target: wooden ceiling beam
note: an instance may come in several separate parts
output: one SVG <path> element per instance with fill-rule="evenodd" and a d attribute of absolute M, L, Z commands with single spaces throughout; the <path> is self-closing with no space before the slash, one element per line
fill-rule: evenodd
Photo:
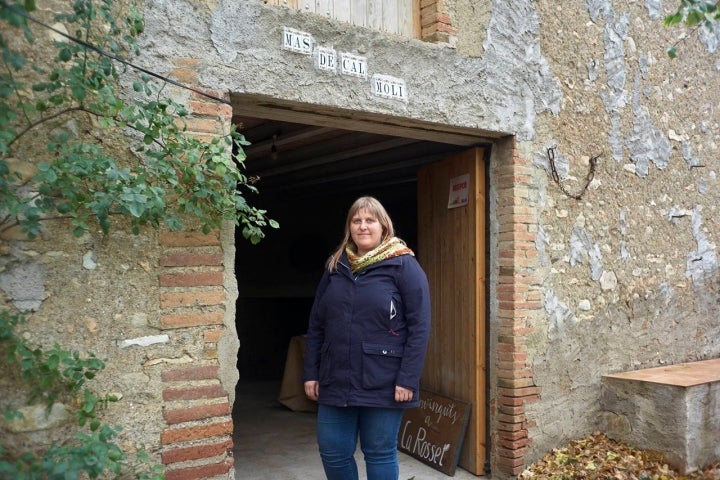
<path fill-rule="evenodd" d="M 305 141 L 323 135 L 331 133 L 337 129 L 326 127 L 318 127 L 312 126 L 290 132 L 283 131 L 282 124 L 277 124 L 275 130 L 277 134 L 276 138 L 271 137 L 266 140 L 254 142 L 250 145 L 243 148 L 247 156 L 251 156 L 259 151 L 268 151 L 274 144 L 277 148 L 297 142 Z M 247 139 L 253 137 L 252 132 L 243 132 Z"/>
<path fill-rule="evenodd" d="M 365 146 L 335 153 L 328 155 L 308 158 L 307 160 L 299 161 L 284 165 L 263 170 L 254 171 L 253 174 L 257 174 L 263 177 L 270 177 L 290 173 L 308 168 L 321 166 L 326 164 L 363 156 L 387 150 L 389 149 L 402 147 L 416 142 L 415 140 L 406 138 L 393 138 L 393 139 L 369 144 Z"/>
<path fill-rule="evenodd" d="M 234 110 L 238 112 L 250 112 L 256 117 L 341 129 L 404 137 L 463 146 L 471 146 L 492 143 L 495 139 L 511 135 L 507 132 L 492 132 L 473 128 L 440 124 L 367 112 L 360 112 L 325 106 L 285 101 L 263 96 L 239 94 L 230 96 Z"/>

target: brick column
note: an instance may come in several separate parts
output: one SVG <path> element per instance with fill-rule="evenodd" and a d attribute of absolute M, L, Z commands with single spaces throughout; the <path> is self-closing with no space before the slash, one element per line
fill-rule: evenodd
<path fill-rule="evenodd" d="M 535 208 L 529 192 L 534 189 L 532 173 L 533 168 L 517 149 L 513 148 L 511 161 L 498 166 L 495 171 L 497 180 L 498 196 L 497 214 L 499 229 L 498 235 L 499 269 L 496 291 L 498 302 L 497 316 L 499 325 L 496 356 L 497 395 L 493 404 L 494 423 L 492 445 L 494 465 L 492 470 L 508 475 L 518 475 L 524 467 L 524 458 L 532 441 L 527 430 L 535 423 L 525 415 L 525 404 L 539 399 L 540 388 L 534 384 L 533 373 L 527 354 L 526 339 L 532 328 L 532 320 L 542 309 L 541 280 L 537 274 L 539 263 L 535 242 L 538 227 Z"/>
<path fill-rule="evenodd" d="M 454 43 L 458 33 L 457 28 L 453 27 L 451 19 L 447 13 L 442 0 L 420 0 L 420 21 L 421 27 L 420 38 L 424 41 L 436 43 Z"/>
<path fill-rule="evenodd" d="M 228 473 L 233 466 L 232 449 L 233 424 L 228 394 L 218 378 L 219 369 L 216 344 L 222 332 L 225 296 L 223 287 L 222 256 L 217 231 L 207 235 L 195 232 L 168 232 L 160 235 L 160 243 L 168 252 L 158 262 L 166 271 L 159 275 L 161 316 L 160 327 L 191 339 L 190 343 L 201 346 L 202 355 L 193 355 L 194 364 L 182 367 L 170 366 L 160 374 L 163 384 L 162 396 L 164 404 L 163 415 L 167 426 L 161 433 L 161 459 L 166 468 L 166 479 L 171 480 L 185 480 L 207 478 Z"/>
<path fill-rule="evenodd" d="M 163 408 L 163 415 L 166 425 L 160 435 L 161 457 L 167 480 L 188 480 L 233 475 L 233 421 L 227 388 L 235 388 L 221 383 L 217 345 L 226 329 L 224 322 L 226 296 L 224 257 L 219 231 L 206 234 L 190 231 L 162 233 L 158 239 L 166 254 L 159 259 L 159 266 L 164 270 L 159 274 L 160 296 L 160 327 L 182 340 L 191 353 L 185 357 L 190 361 L 182 366 L 169 365 L 161 372 Z M 188 134 L 205 141 L 229 133 L 232 114 L 231 106 L 208 98 L 198 93 L 174 87 L 177 102 L 185 104 L 191 115 L 184 119 Z M 191 58 L 177 58 L 171 75 L 181 83 L 219 98 L 226 98 L 224 93 L 197 87 L 199 60 Z"/>

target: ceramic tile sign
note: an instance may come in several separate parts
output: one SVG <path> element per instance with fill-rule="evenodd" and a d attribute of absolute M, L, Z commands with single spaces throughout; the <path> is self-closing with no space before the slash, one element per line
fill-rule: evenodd
<path fill-rule="evenodd" d="M 327 71 L 335 73 L 337 68 L 337 57 L 335 49 L 327 47 L 318 46 L 315 50 L 314 54 L 315 58 L 315 64 L 318 69 Z"/>
<path fill-rule="evenodd" d="M 362 78 L 367 78 L 368 65 L 366 57 L 359 56 L 344 52 L 340 52 L 340 73 L 346 75 L 354 76 Z"/>
<path fill-rule="evenodd" d="M 287 50 L 306 55 L 312 55 L 313 50 L 314 40 L 311 34 L 287 27 L 283 27 L 282 48 Z"/>
<path fill-rule="evenodd" d="M 405 409 L 398 437 L 398 449 L 428 465 L 450 476 L 454 475 L 465 435 L 471 410 L 471 404 L 421 389 L 419 408 Z"/>
<path fill-rule="evenodd" d="M 283 27 L 282 40 L 282 49 L 312 57 L 316 68 L 322 71 L 365 79 L 369 76 L 368 58 L 347 52 L 337 52 L 334 48 L 317 45 L 312 34 L 288 27 Z M 388 75 L 380 74 L 374 74 L 371 79 L 371 93 L 375 96 L 408 103 L 408 96 L 405 80 Z"/>
<path fill-rule="evenodd" d="M 371 90 L 374 95 L 407 102 L 407 89 L 404 80 L 387 75 L 377 74 L 372 76 L 371 86 Z"/>

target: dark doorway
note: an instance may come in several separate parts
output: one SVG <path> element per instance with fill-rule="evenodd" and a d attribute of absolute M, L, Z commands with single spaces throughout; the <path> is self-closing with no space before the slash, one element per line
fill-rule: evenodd
<path fill-rule="evenodd" d="M 241 379 L 262 380 L 281 380 L 289 341 L 291 337 L 305 333 L 316 286 L 321 276 L 325 262 L 342 238 L 346 213 L 350 205 L 360 195 L 371 195 L 383 202 L 392 218 L 398 235 L 406 241 L 411 248 L 415 248 L 417 235 L 417 223 L 415 182 L 386 188 L 372 188 L 329 193 L 315 192 L 303 195 L 275 192 L 271 195 L 263 191 L 257 201 L 269 215 L 280 223 L 280 230 L 267 230 L 267 237 L 257 245 L 238 241 L 236 255 L 236 274 L 239 292 L 237 303 L 236 324 L 241 345 L 238 357 L 238 367 Z"/>
<path fill-rule="evenodd" d="M 358 196 L 372 195 L 383 203 L 393 220 L 396 232 L 417 254 L 418 224 L 418 169 L 476 145 L 489 144 L 488 138 L 469 128 L 460 132 L 441 126 L 388 118 L 359 119 L 355 112 L 315 112 L 315 107 L 258 103 L 252 98 L 234 98 L 236 112 L 250 112 L 257 116 L 235 117 L 233 121 L 251 144 L 245 150 L 247 175 L 257 181 L 258 195 L 248 195 L 248 201 L 279 222 L 280 230 L 266 230 L 266 238 L 255 246 L 244 240 L 240 231 L 236 232 L 236 259 L 235 270 L 238 286 L 236 325 L 240 343 L 237 361 L 239 376 L 233 413 L 237 476 L 245 480 L 267 478 L 267 471 L 282 472 L 282 478 L 319 478 L 321 468 L 314 440 L 314 412 L 290 410 L 278 400 L 291 339 L 305 333 L 316 287 L 328 257 L 342 239 L 347 209 Z M 401 456 L 401 471 L 418 478 L 435 479 L 444 475 L 410 457 Z M 465 477 L 458 471 L 459 478 L 476 478 L 467 472 Z"/>
<path fill-rule="evenodd" d="M 375 196 L 384 204 L 393 220 L 397 235 L 405 240 L 411 248 L 417 249 L 417 203 L 416 172 L 419 167 L 440 160 L 467 147 L 460 145 L 260 118 L 235 117 L 238 128 L 251 144 L 245 148 L 247 175 L 255 180 L 260 195 L 250 195 L 249 202 L 268 211 L 269 216 L 281 223 L 278 230 L 267 229 L 267 237 L 256 246 L 243 241 L 241 232 L 237 231 L 236 274 L 239 292 L 236 321 L 241 347 L 237 358 L 241 380 L 281 380 L 289 338 L 305 333 L 315 287 L 320 278 L 325 261 L 342 238 L 347 209 L 356 198 L 363 195 Z"/>

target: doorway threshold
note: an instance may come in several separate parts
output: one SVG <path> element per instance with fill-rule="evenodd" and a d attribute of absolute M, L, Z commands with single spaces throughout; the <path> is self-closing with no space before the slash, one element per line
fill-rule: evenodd
<path fill-rule="evenodd" d="M 241 381 L 237 385 L 233 415 L 234 425 L 234 449 L 236 480 L 266 480 L 270 478 L 281 480 L 297 480 L 322 479 L 324 476 L 315 438 L 316 413 L 307 412 L 293 412 L 279 403 L 277 397 L 280 390 L 280 381 Z M 400 467 L 400 480 L 446 480 L 450 478 L 458 480 L 474 480 L 488 478 L 476 476 L 459 467 L 452 478 L 399 451 Z M 358 450 L 356 456 L 361 480 L 367 480 L 362 461 L 362 453 Z"/>

